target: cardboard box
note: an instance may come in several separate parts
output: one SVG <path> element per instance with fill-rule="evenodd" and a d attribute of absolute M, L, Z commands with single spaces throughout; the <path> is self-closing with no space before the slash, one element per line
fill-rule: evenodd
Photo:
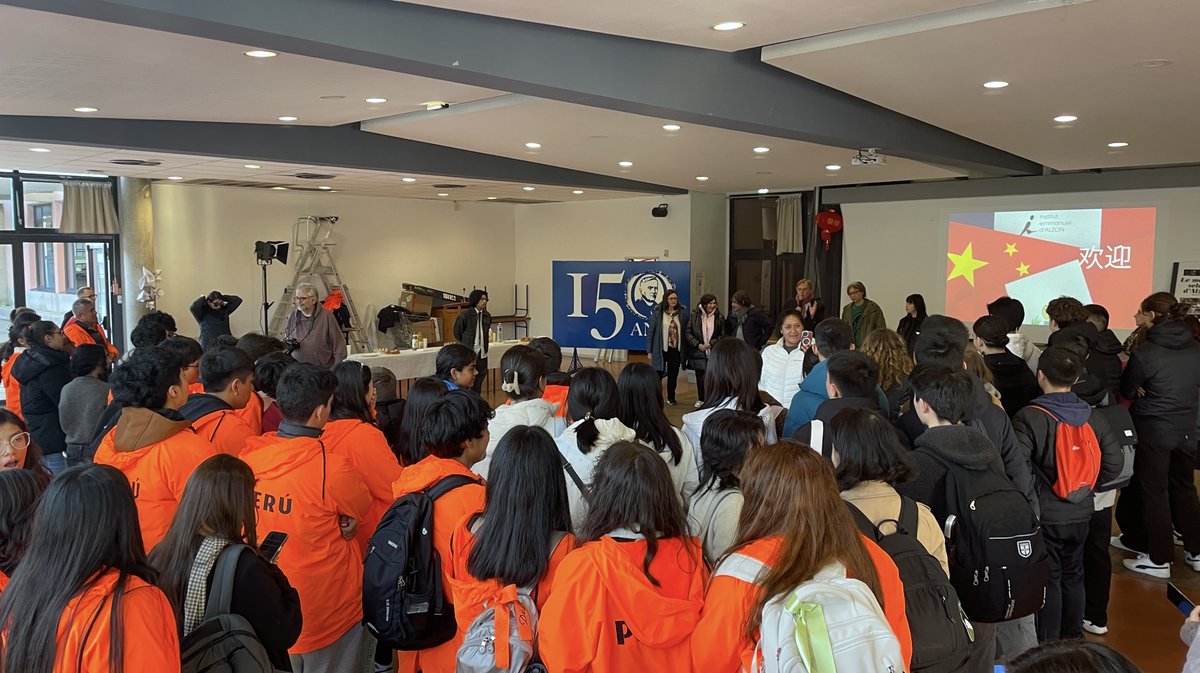
<path fill-rule="evenodd" d="M 433 305 L 433 298 L 429 296 L 406 290 L 401 293 L 398 303 L 398 305 L 412 313 L 421 314 L 428 314 L 432 311 Z"/>
<path fill-rule="evenodd" d="M 430 346 L 439 345 L 442 343 L 440 326 L 440 322 L 437 318 L 433 318 L 427 321 L 413 322 L 409 323 L 413 333 L 420 334 L 427 339 Z"/>

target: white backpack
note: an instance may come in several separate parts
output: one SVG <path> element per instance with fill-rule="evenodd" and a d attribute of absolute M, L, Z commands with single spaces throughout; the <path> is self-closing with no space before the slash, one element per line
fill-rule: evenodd
<path fill-rule="evenodd" d="M 905 669 L 899 642 L 886 621 L 883 611 L 870 589 L 863 582 L 847 578 L 844 566 L 834 562 L 791 592 L 769 601 L 764 606 L 752 673 L 902 673 Z M 759 561 L 741 554 L 732 554 L 721 563 L 712 577 L 727 576 L 754 584 L 767 567 Z"/>

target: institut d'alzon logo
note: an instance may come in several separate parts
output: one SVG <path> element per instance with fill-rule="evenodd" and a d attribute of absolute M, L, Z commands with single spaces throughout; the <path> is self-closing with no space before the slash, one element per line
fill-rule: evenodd
<path fill-rule="evenodd" d="M 669 289 L 674 289 L 674 285 L 664 273 L 652 270 L 631 275 L 626 284 L 626 306 L 634 313 L 644 320 L 648 320 L 652 317 L 654 309 L 658 306 Z"/>

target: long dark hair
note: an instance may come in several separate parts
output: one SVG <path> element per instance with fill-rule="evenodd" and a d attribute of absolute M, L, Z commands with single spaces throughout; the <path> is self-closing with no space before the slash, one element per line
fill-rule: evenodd
<path fill-rule="evenodd" d="M 337 379 L 330 416 L 330 420 L 356 419 L 373 425 L 375 422 L 367 401 L 367 396 L 372 380 L 370 368 L 354 360 L 346 360 L 335 366 L 332 370 Z"/>
<path fill-rule="evenodd" d="M 748 344 L 740 339 L 726 338 L 714 342 L 710 351 L 705 378 L 706 397 L 702 408 L 714 408 L 719 406 L 731 397 L 736 399 L 736 409 L 757 412 L 765 406 L 760 397 L 758 389 L 758 381 L 762 366 L 761 355 Z"/>
<path fill-rule="evenodd" d="M 758 416 L 749 412 L 721 408 L 706 418 L 702 428 L 700 443 L 702 459 L 699 476 L 701 489 L 724 490 L 741 486 L 738 474 L 749 450 L 764 443 L 765 427 Z"/>
<path fill-rule="evenodd" d="M 893 486 L 910 478 L 913 472 L 905 456 L 907 452 L 900 442 L 891 423 L 877 410 L 859 408 L 846 408 L 836 414 L 830 422 L 832 443 L 839 459 L 835 471 L 839 488 L 844 492 L 865 481 L 881 481 Z"/>
<path fill-rule="evenodd" d="M 398 458 L 403 466 L 412 466 L 427 456 L 428 452 L 421 440 L 424 418 L 427 410 L 433 403 L 446 395 L 448 391 L 441 379 L 432 376 L 417 379 L 410 385 L 401 424 L 400 438 L 397 445 Z"/>
<path fill-rule="evenodd" d="M 481 580 L 497 579 L 504 585 L 528 586 L 540 580 L 547 572 L 549 559 L 554 551 L 550 546 L 551 537 L 555 531 L 571 532 L 570 510 L 560 455 L 553 439 L 543 428 L 535 426 L 516 426 L 501 439 L 493 455 L 486 487 L 486 504 L 474 545 L 469 553 L 467 567 L 471 575 Z"/>
<path fill-rule="evenodd" d="M 11 577 L 28 545 L 34 511 L 40 497 L 48 484 L 48 480 L 29 470 L 0 470 L 0 571 Z"/>
<path fill-rule="evenodd" d="M 245 543 L 257 548 L 255 496 L 255 477 L 249 466 L 234 456 L 218 454 L 207 459 L 198 466 L 188 479 L 176 513 L 167 534 L 149 555 L 149 562 L 159 573 L 158 585 L 177 612 L 182 612 L 193 562 L 205 537 L 220 537 L 235 543 Z"/>
<path fill-rule="evenodd" d="M 29 442 L 23 468 L 37 475 L 44 482 L 43 487 L 50 482 L 51 474 L 45 463 L 43 453 L 30 434 Z M 29 433 L 28 425 L 20 416 L 6 408 L 0 408 L 0 427 L 7 424 L 15 425 L 21 433 Z"/>
<path fill-rule="evenodd" d="M 620 374 L 617 383 L 620 402 L 619 418 L 623 424 L 635 431 L 638 439 L 661 452 L 668 449 L 675 465 L 679 465 L 682 455 L 682 446 L 678 435 L 665 416 L 660 379 L 652 365 L 644 362 L 637 362 L 627 365 Z"/>
<path fill-rule="evenodd" d="M 599 437 L 599 432 L 595 424 L 595 420 L 618 418 L 620 411 L 620 407 L 616 382 L 611 373 L 605 369 L 596 367 L 585 367 L 577 371 L 572 380 L 567 399 L 567 415 L 572 422 L 583 420 L 575 429 L 577 445 L 582 454 L 589 454 Z"/>
<path fill-rule="evenodd" d="M 1011 673 L 1141 673 L 1140 669 L 1125 656 L 1105 644 L 1083 640 L 1061 640 L 1043 643 L 1017 657 L 1006 668 Z"/>
<path fill-rule="evenodd" d="M 668 299 L 672 296 L 676 296 L 677 298 L 676 312 L 682 311 L 684 307 L 678 297 L 679 297 L 678 292 L 674 289 L 667 289 L 664 293 L 658 308 L 664 314 L 668 312 L 670 308 Z"/>
<path fill-rule="evenodd" d="M 926 307 L 926 302 L 921 294 L 911 294 L 906 297 L 906 303 L 912 303 L 917 312 L 915 319 L 918 321 L 923 321 L 928 315 Z"/>
<path fill-rule="evenodd" d="M 526 345 L 516 345 L 509 349 L 502 358 L 500 365 L 502 384 L 517 384 L 517 390 L 506 391 L 507 397 L 515 402 L 541 398 L 546 364 L 545 359 L 541 353 Z"/>
<path fill-rule="evenodd" d="M 0 624 L 5 625 L 0 668 L 9 673 L 52 673 L 56 662 L 59 625 L 69 601 L 103 580 L 108 573 L 119 574 L 111 595 L 105 602 L 109 614 L 94 617 L 109 621 L 109 673 L 124 673 L 125 626 L 121 618 L 123 601 L 131 576 L 153 584 L 155 572 L 147 563 L 139 528 L 137 508 L 126 476 L 114 467 L 94 464 L 72 468 L 60 474 L 46 490 L 36 510 L 30 546 L 0 599 Z"/>
<path fill-rule="evenodd" d="M 660 586 L 659 582 L 650 572 L 650 566 L 658 550 L 658 540 L 687 536 L 687 525 L 684 510 L 665 463 L 653 449 L 636 442 L 617 442 L 610 447 L 598 461 L 594 475 L 588 511 L 577 541 L 579 545 L 597 540 L 618 529 L 626 529 L 639 532 L 646 539 L 647 549 L 643 562 L 643 572 L 652 584 Z"/>
<path fill-rule="evenodd" d="M 59 329 L 57 324 L 46 320 L 40 320 L 27 325 L 22 335 L 28 347 L 33 348 L 51 349 L 46 343 L 45 339 L 53 334 Z"/>
<path fill-rule="evenodd" d="M 21 347 L 24 339 L 24 331 L 27 326 L 33 323 L 42 320 L 39 315 L 31 311 L 14 316 L 8 332 L 9 339 L 0 349 L 0 362 L 7 362 L 15 352 L 16 348 Z"/>

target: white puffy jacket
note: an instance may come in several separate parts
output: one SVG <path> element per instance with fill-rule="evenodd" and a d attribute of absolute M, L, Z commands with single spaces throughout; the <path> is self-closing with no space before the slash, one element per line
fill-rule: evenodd
<path fill-rule="evenodd" d="M 636 442 L 636 433 L 615 418 L 594 420 L 599 436 L 588 453 L 581 452 L 577 444 L 576 429 L 584 420 L 577 421 L 568 426 L 556 441 L 559 450 L 574 469 L 582 482 L 587 486 L 591 485 L 596 464 L 611 445 L 621 441 Z M 586 502 L 574 481 L 564 468 L 563 475 L 566 483 L 573 526 L 577 531 L 582 524 L 586 513 Z"/>
<path fill-rule="evenodd" d="M 487 480 L 491 459 L 500 441 L 507 432 L 516 426 L 538 426 L 544 428 L 553 438 L 557 431 L 554 405 L 540 398 L 501 405 L 495 409 L 494 416 L 488 423 L 489 437 L 485 458 L 470 469 Z"/>
<path fill-rule="evenodd" d="M 789 353 L 782 345 L 781 340 L 764 348 L 762 355 L 763 364 L 758 387 L 780 402 L 785 409 L 790 407 L 793 396 L 798 392 L 800 383 L 804 380 L 803 365 L 805 352 L 798 347 Z"/>

